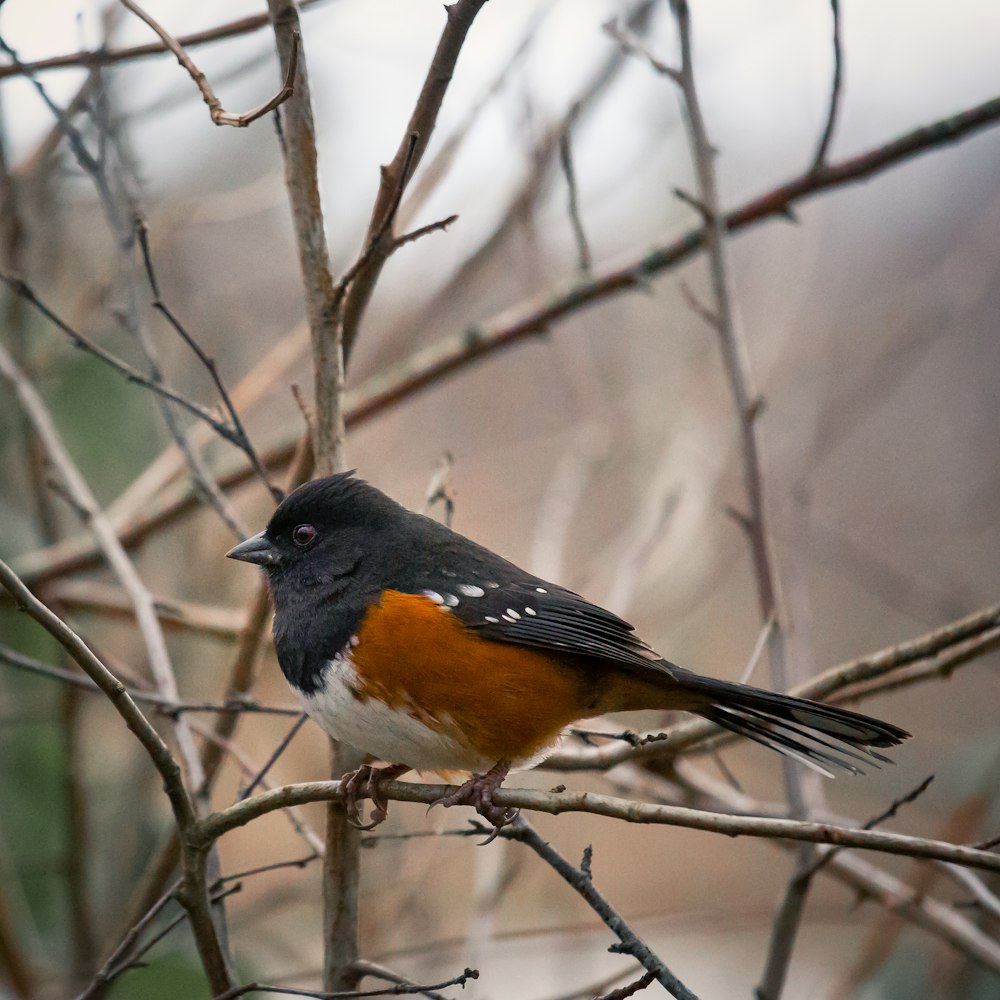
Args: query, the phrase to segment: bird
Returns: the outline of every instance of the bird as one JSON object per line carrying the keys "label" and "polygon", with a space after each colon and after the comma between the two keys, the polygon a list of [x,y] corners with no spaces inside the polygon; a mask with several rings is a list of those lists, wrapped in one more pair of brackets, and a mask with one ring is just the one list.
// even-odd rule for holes
{"label": "bird", "polygon": [[[863,774],[861,763],[889,762],[878,750],[897,745],[911,735],[901,728],[857,712],[696,673],[662,658],[625,620],[568,589],[539,578],[430,517],[409,510],[351,471],[307,482],[289,494],[275,510],[264,530],[233,547],[226,556],[264,568],[274,606],[273,635],[279,666],[307,712],[328,735],[387,765],[376,769],[370,762],[344,776],[342,790],[350,821],[369,830],[387,818],[384,783],[407,772],[470,773],[467,782],[437,801],[445,805],[470,804],[493,825],[494,835],[517,814],[492,800],[510,771],[531,768],[551,754],[573,722],[605,714],[641,710],[678,710],[691,713],[830,775],[832,768]],[[372,800],[370,822],[364,823],[357,806],[361,795]]]}

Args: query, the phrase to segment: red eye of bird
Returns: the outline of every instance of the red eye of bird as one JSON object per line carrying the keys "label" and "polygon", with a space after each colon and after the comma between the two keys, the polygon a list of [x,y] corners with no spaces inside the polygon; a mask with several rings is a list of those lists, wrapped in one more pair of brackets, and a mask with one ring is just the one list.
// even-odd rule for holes
{"label": "red eye of bird", "polygon": [[314,526],[310,524],[301,524],[294,528],[292,534],[292,538],[295,544],[301,547],[305,547],[311,544],[317,538],[317,532]]}

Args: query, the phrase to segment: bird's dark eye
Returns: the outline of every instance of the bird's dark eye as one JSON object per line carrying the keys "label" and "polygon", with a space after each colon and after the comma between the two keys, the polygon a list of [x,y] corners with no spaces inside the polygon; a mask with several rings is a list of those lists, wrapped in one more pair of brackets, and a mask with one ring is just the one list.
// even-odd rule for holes
{"label": "bird's dark eye", "polygon": [[292,539],[295,544],[300,547],[306,547],[312,544],[315,540],[317,536],[317,532],[314,526],[310,524],[302,524],[295,527],[292,532]]}

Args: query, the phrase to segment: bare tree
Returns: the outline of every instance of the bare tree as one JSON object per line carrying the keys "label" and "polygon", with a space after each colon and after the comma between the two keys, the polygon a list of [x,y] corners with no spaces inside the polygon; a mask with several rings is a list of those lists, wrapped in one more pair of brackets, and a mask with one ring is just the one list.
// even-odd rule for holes
{"label": "bare tree", "polygon": [[[793,997],[797,967],[832,996],[851,997],[912,941],[932,942],[921,985],[927,996],[973,997],[983,982],[1000,983],[994,700],[984,668],[1000,643],[996,525],[995,252],[1000,196],[959,178],[996,159],[1000,96],[941,113],[842,153],[844,124],[866,95],[851,91],[850,19],[837,0],[817,8],[828,19],[825,100],[816,110],[801,170],[743,191],[728,175],[717,54],[702,56],[701,4],[636,0],[597,16],[593,5],[541,2],[517,16],[485,0],[393,8],[398,24],[369,4],[268,0],[268,12],[183,34],[169,5],[122,0],[104,11],[100,39],[74,53],[27,60],[0,13],[0,96],[31,94],[46,129],[29,143],[0,126],[0,336],[5,507],[0,583],[0,992],[21,998],[170,995],[631,997],[658,988],[677,998],[712,996],[693,937],[753,922],[759,960],[723,987]],[[240,596],[221,554],[311,476],[357,467],[416,505],[646,622],[658,646],[682,662],[745,681],[765,661],[775,688],[837,704],[878,703],[878,712],[905,721],[926,747],[850,794],[825,788],[786,760],[780,782],[756,753],[702,719],[649,719],[649,730],[626,731],[621,719],[586,722],[536,771],[500,790],[499,805],[523,810],[483,852],[472,847],[485,831],[454,811],[394,810],[390,823],[365,837],[348,822],[339,777],[364,759],[353,747],[327,743],[290,702],[276,674],[264,582]],[[826,253],[817,293],[797,291],[804,252],[781,243],[822,227],[824,209],[849,211],[850,187],[873,180],[880,202],[945,262],[922,271],[874,258],[855,231],[823,230],[850,250]],[[847,910],[837,885],[869,905],[858,953],[820,962],[804,942],[810,928],[835,926]],[[960,159],[945,184],[968,184],[945,220],[946,200],[916,187],[918,209],[900,210],[919,165]],[[544,923],[573,929],[558,947],[561,972],[546,978],[526,963]],[[641,152],[598,182],[614,118],[640,133]],[[327,53],[337,31],[367,38],[355,78]],[[449,786],[393,781],[387,795],[399,803],[433,804]],[[570,66],[579,79],[557,108],[537,77]],[[361,158],[357,122],[378,116],[381,164]],[[159,174],[188,163],[226,183],[191,182],[183,193]],[[964,755],[931,784],[926,763],[947,743]],[[664,165],[663,147],[683,135],[688,166]],[[661,894],[698,886],[698,914]],[[570,40],[585,39],[597,60],[581,68]],[[75,93],[55,97],[58,74],[75,73]],[[407,51],[405,73],[389,69],[393,43]],[[927,383],[951,379],[936,411]],[[154,97],[144,72],[165,54]],[[119,46],[120,32],[150,32],[149,41]],[[639,248],[611,255],[625,231]]]}

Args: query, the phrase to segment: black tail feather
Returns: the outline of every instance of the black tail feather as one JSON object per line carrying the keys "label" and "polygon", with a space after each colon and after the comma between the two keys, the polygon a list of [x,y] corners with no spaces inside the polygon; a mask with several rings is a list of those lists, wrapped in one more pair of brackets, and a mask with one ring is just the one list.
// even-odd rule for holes
{"label": "black tail feather", "polygon": [[685,686],[696,691],[709,702],[699,713],[724,728],[799,761],[830,776],[829,767],[835,767],[856,774],[865,773],[854,761],[876,767],[881,763],[892,763],[891,759],[873,749],[897,745],[911,735],[899,727],[853,711],[738,684],[692,675],[684,677]]}

